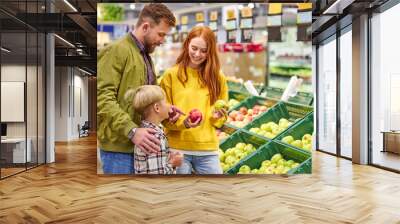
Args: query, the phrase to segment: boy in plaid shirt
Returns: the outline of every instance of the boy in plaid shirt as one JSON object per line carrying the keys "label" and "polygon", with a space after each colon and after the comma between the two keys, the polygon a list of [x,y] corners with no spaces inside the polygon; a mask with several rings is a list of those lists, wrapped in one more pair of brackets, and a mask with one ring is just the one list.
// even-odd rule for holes
{"label": "boy in plaid shirt", "polygon": [[135,146],[134,151],[134,168],[135,174],[174,174],[174,167],[180,166],[182,161],[182,155],[179,153],[169,151],[168,142],[163,130],[160,126],[162,121],[169,118],[170,105],[166,102],[164,91],[159,86],[153,85],[145,85],[127,93],[127,97],[128,99],[133,97],[133,106],[134,110],[142,114],[141,128],[150,128],[156,131],[154,135],[161,141],[160,152],[152,154],[148,154],[140,148]]}

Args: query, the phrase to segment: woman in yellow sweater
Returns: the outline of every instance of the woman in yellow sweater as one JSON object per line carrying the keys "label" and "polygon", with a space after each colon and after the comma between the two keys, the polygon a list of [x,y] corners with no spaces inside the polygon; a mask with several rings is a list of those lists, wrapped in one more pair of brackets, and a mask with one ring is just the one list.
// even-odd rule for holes
{"label": "woman in yellow sweater", "polygon": [[177,151],[184,154],[184,158],[181,166],[177,168],[177,174],[192,174],[192,169],[198,174],[222,174],[218,154],[219,142],[217,138],[215,130],[222,120],[226,120],[226,111],[222,110],[214,110],[213,104],[220,99],[227,101],[228,97],[228,90],[226,80],[224,76],[220,71],[220,64],[217,53],[216,39],[215,35],[208,27],[202,26],[196,26],[189,33],[183,44],[182,51],[177,60],[176,65],[166,71],[161,82],[161,86],[166,93],[167,99],[171,104],[175,105],[187,114],[194,109],[198,109],[202,114],[202,120],[198,119],[192,123],[190,119],[181,117],[175,124],[168,123],[164,123],[169,144],[172,151]]}

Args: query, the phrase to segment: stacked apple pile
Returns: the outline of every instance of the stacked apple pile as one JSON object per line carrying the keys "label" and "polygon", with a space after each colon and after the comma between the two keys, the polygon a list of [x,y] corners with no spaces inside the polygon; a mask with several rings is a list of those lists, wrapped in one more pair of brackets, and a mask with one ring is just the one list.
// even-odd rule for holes
{"label": "stacked apple pile", "polygon": [[299,166],[299,163],[297,163],[292,160],[285,160],[280,153],[277,153],[268,160],[263,161],[260,168],[251,170],[250,166],[245,165],[241,166],[239,170],[238,174],[285,174],[291,169],[295,168]]}
{"label": "stacked apple pile", "polygon": [[305,149],[303,150],[311,151],[312,145],[312,135],[310,134],[304,134],[301,140],[294,140],[294,138],[293,137],[289,135],[290,136],[284,136],[286,137],[282,138],[282,142],[284,142],[288,144],[292,145],[298,148]]}
{"label": "stacked apple pile", "polygon": [[227,121],[230,124],[241,128],[245,126],[249,123],[257,116],[264,112],[268,109],[266,106],[262,105],[256,105],[251,109],[249,109],[245,107],[240,107],[239,111],[235,110],[231,111],[229,114]]}
{"label": "stacked apple pile", "polygon": [[228,149],[224,152],[220,149],[218,151],[221,164],[221,168],[222,168],[224,172],[226,171],[235,165],[242,159],[256,150],[256,149],[252,144],[248,144],[241,142],[236,144],[236,146]]}
{"label": "stacked apple pile", "polygon": [[219,140],[220,141],[230,136],[229,134],[225,132],[218,129],[216,131],[217,136]]}
{"label": "stacked apple pile", "polygon": [[240,103],[238,100],[234,99],[230,99],[228,102],[229,111],[231,109]]}
{"label": "stacked apple pile", "polygon": [[252,128],[249,131],[265,137],[271,139],[273,138],[283,131],[293,123],[284,118],[281,118],[277,124],[274,122],[270,122],[262,124],[260,127]]}

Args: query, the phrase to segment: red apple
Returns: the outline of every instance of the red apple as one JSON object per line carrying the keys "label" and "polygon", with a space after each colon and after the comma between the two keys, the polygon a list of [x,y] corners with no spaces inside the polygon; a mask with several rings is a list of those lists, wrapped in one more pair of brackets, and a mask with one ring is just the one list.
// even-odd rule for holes
{"label": "red apple", "polygon": [[194,109],[190,111],[189,114],[189,118],[192,123],[196,122],[199,118],[201,122],[202,117],[202,113],[197,109]]}
{"label": "red apple", "polygon": [[236,121],[243,121],[244,117],[242,114],[238,114],[236,117]]}
{"label": "red apple", "polygon": [[258,115],[260,111],[259,110],[258,108],[254,108],[253,111],[253,115]]}
{"label": "red apple", "polygon": [[259,110],[260,108],[260,106],[259,105],[255,105],[253,108],[253,110]]}
{"label": "red apple", "polygon": [[229,114],[229,117],[233,118],[232,119],[232,120],[236,120],[236,118],[239,113],[239,112],[235,110],[233,111]]}
{"label": "red apple", "polygon": [[240,111],[241,114],[246,115],[247,113],[247,108],[245,107],[241,107],[239,111]]}
{"label": "red apple", "polygon": [[267,109],[267,107],[265,106],[261,106],[260,109],[261,112],[265,112]]}

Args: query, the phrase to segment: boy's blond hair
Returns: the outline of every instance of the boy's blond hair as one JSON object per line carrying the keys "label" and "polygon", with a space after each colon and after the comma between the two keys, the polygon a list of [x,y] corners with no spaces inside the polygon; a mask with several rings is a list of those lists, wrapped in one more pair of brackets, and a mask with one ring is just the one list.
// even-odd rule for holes
{"label": "boy's blond hair", "polygon": [[164,99],[165,99],[165,95],[164,90],[160,87],[156,85],[144,85],[135,89],[127,91],[125,95],[125,99],[128,101],[132,101],[134,103],[132,103],[134,110],[142,114],[144,113],[148,106],[149,106]]}

